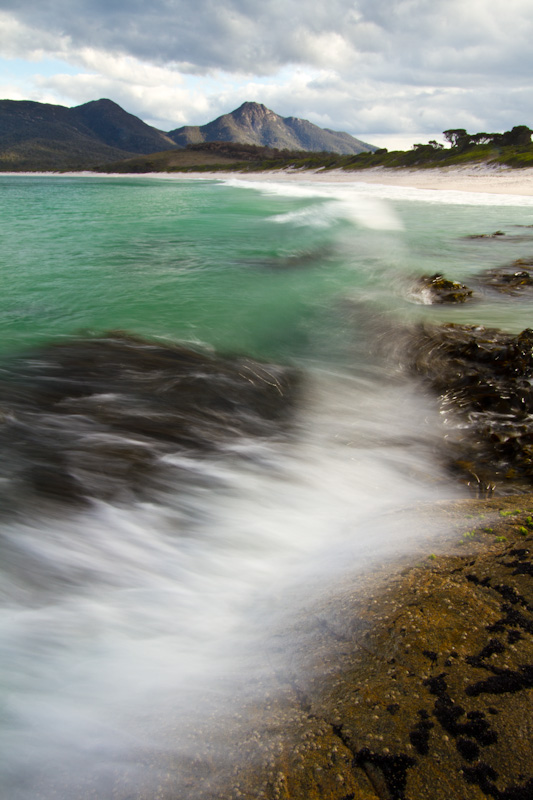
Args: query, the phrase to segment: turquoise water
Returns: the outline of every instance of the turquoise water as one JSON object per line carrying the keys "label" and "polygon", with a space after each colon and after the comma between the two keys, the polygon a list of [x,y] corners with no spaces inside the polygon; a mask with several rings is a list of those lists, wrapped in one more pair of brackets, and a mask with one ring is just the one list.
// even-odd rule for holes
{"label": "turquoise water", "polygon": [[[2,277],[4,288],[1,337],[5,349],[88,330],[128,329],[144,334],[203,342],[218,348],[271,354],[293,340],[300,341],[323,298],[340,289],[342,266],[334,255],[313,259],[313,250],[322,248],[325,238],[299,229],[296,233],[270,220],[278,212],[298,206],[294,201],[267,199],[245,190],[227,189],[219,185],[177,181],[97,179],[4,178],[2,197]],[[309,251],[307,270],[285,269],[284,260]]]}
{"label": "turquoise water", "polygon": [[[421,547],[433,552],[432,532],[406,512],[421,502],[465,496],[434,459],[443,433],[436,406],[405,378],[377,363],[368,339],[387,325],[423,319],[491,324],[515,332],[532,325],[530,300],[486,295],[462,307],[423,306],[412,301],[412,279],[437,272],[470,284],[483,269],[533,255],[532,199],[352,185],[79,176],[0,176],[0,375],[9,375],[12,362],[46,375],[54,355],[38,346],[121,329],[161,343],[187,342],[208,352],[235,353],[296,366],[302,381],[291,430],[262,436],[233,434],[212,450],[198,451],[148,438],[144,428],[111,425],[123,408],[133,420],[149,413],[125,385],[101,386],[81,404],[75,392],[54,409],[45,390],[27,397],[29,378],[0,400],[1,425],[13,431],[0,473],[2,496],[24,497],[14,513],[3,512],[0,530],[0,705],[1,789],[9,800],[195,798],[195,774],[180,783],[181,766],[197,759],[194,725],[203,724],[202,741],[208,747],[211,714],[246,717],[246,702],[276,688],[272,675],[291,661],[290,647],[268,649],[297,613],[313,619],[313,598],[329,596],[344,578],[356,592],[358,577],[371,565]],[[21,495],[25,475],[47,475],[58,453],[87,494],[85,507],[50,505],[46,496]],[[154,474],[139,491],[128,484],[128,459],[149,453]],[[143,360],[136,369],[130,357],[128,370],[143,385]],[[506,232],[500,239],[469,239],[498,230]],[[232,739],[232,725],[223,721],[224,740]],[[115,494],[100,491],[104,483],[119,487]]]}
{"label": "turquoise water", "polygon": [[[513,226],[532,224],[533,210],[528,200],[501,207],[493,196],[482,205],[463,205],[415,199],[380,197],[376,187],[306,187],[300,196],[293,185],[278,184],[271,188],[204,181],[122,178],[1,176],[0,185],[2,303],[0,313],[0,344],[4,353],[82,331],[129,330],[146,335],[201,342],[213,347],[273,357],[314,354],[323,350],[320,340],[331,334],[336,300],[356,296],[402,313],[413,313],[399,282],[403,275],[440,272],[463,281],[480,269],[532,253],[532,232]],[[453,311],[455,318],[505,321],[505,303],[497,306]],[[506,229],[507,241],[464,240],[464,235]],[[512,325],[526,325],[527,309],[510,314]],[[373,210],[366,219],[365,203],[371,202]]]}

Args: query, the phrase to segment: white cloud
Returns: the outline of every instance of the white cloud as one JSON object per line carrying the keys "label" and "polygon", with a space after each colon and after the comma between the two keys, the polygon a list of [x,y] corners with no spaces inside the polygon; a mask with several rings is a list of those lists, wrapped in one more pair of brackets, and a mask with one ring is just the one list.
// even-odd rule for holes
{"label": "white cloud", "polygon": [[68,98],[68,105],[75,105],[104,97],[111,98],[129,112],[133,113],[157,127],[168,129],[185,124],[192,118],[203,116],[209,117],[209,102],[205,95],[177,86],[166,84],[152,85],[148,83],[132,83],[122,80],[113,79],[105,75],[91,74],[81,74],[75,75],[59,74],[52,77],[36,76],[35,83],[47,92],[47,96],[55,99],[51,102],[58,102],[58,98]]}
{"label": "white cloud", "polygon": [[9,13],[0,11],[0,52],[3,58],[23,58],[27,60],[36,62],[40,60],[46,55],[68,49],[68,39],[55,33],[36,29],[21,22]]}

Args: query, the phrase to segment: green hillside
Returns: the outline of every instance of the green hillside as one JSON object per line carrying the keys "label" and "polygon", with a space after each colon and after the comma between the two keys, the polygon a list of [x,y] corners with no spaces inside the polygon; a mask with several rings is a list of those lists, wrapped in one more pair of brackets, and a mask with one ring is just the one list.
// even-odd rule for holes
{"label": "green hillside", "polygon": [[[416,145],[409,151],[389,151],[384,149],[352,155],[341,155],[329,152],[294,151],[225,142],[192,144],[181,150],[156,154],[149,157],[139,157],[104,165],[98,169],[105,172],[202,171],[214,169],[249,172],[283,169],[320,170],[341,170],[352,171],[374,168],[402,168],[425,169],[482,164],[503,165],[516,168],[533,166],[533,144],[499,144],[494,140],[486,144],[467,143],[453,143],[449,149],[437,144]],[[506,134],[494,134],[500,138]]]}

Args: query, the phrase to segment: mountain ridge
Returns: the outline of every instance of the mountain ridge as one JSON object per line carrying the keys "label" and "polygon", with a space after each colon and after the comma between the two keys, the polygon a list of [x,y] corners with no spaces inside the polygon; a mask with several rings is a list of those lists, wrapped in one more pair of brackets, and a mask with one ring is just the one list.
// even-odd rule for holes
{"label": "mountain ridge", "polygon": [[183,126],[167,133],[149,125],[110,99],[103,98],[72,107],[41,103],[34,101],[0,100],[0,171],[48,171],[89,169],[141,155],[148,155],[183,148],[190,144],[221,141],[262,146],[283,150],[302,150],[320,152],[347,153],[371,152],[377,149],[345,133],[322,129],[310,122],[294,117],[284,118],[262,105],[248,100],[235,110],[201,126]]}
{"label": "mountain ridge", "polygon": [[27,101],[0,100],[0,170],[25,171],[87,169],[94,165],[177,147],[164,133],[125,111],[111,100],[98,100],[70,108],[64,106]]}
{"label": "mountain ridge", "polygon": [[237,109],[221,116],[202,126],[185,126],[169,131],[168,135],[180,146],[217,141],[229,141],[290,150],[323,151],[345,154],[356,154],[362,152],[372,152],[377,148],[346,133],[321,128],[306,120],[291,116],[283,118],[262,104],[247,101]]}
{"label": "mountain ridge", "polygon": [[101,141],[110,146],[120,145],[120,149],[146,154],[147,153],[159,152],[166,148],[171,149],[176,145],[166,133],[149,125],[134,115],[126,111],[113,101],[106,98],[86,103],[71,109],[76,115]]}

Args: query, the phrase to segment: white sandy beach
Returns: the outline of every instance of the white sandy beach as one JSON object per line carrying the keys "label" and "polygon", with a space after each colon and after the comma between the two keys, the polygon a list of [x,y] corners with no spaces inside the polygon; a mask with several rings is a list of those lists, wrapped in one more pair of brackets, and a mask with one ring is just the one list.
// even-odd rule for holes
{"label": "white sandy beach", "polygon": [[[293,169],[246,173],[232,172],[166,173],[162,172],[144,173],[144,177],[165,178],[172,180],[221,180],[236,179],[249,182],[273,181],[278,182],[307,182],[327,184],[368,184],[414,188],[419,189],[533,197],[533,168],[515,169],[503,166],[490,166],[482,164],[478,166],[459,167],[455,166],[433,169],[410,169],[404,168],[388,169],[379,167],[356,171],[332,170],[305,170]],[[46,176],[53,175],[67,178],[83,175],[102,178],[124,177],[139,178],[143,175],[136,173],[99,173],[87,171],[56,173],[45,172],[17,173],[1,173],[6,176]]]}
{"label": "white sandy beach", "polygon": [[533,168],[517,169],[482,165],[463,167],[448,167],[440,169],[392,169],[376,168],[350,172],[341,170],[327,171],[320,170],[314,171],[292,170],[252,173],[203,173],[199,175],[190,174],[186,176],[206,179],[236,177],[245,181],[305,181],[325,183],[362,183],[409,187],[421,189],[442,190],[524,196],[533,196]]}

